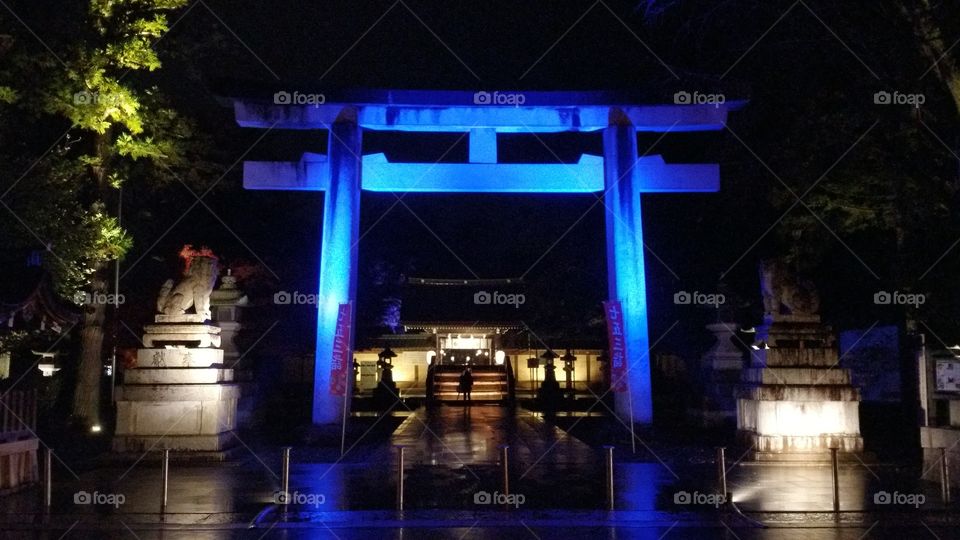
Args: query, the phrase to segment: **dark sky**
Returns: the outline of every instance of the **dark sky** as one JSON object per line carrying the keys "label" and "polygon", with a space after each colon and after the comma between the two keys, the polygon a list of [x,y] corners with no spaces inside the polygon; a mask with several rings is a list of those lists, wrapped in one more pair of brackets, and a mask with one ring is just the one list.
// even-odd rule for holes
{"label": "dark sky", "polygon": [[[173,32],[160,43],[166,66],[152,79],[169,92],[213,135],[225,166],[244,160],[295,160],[303,151],[324,152],[326,135],[321,132],[273,132],[262,139],[260,130],[238,128],[221,98],[236,88],[334,90],[341,88],[440,88],[474,90],[623,89],[663,104],[678,90],[724,91],[728,99],[750,98],[748,107],[730,118],[737,139],[725,132],[692,136],[640,136],[639,147],[674,162],[720,162],[722,187],[720,194],[646,195],[643,205],[652,337],[682,317],[696,333],[711,314],[679,312],[670,299],[677,290],[715,291],[720,274],[746,301],[757,301],[756,260],[783,247],[780,233],[764,235],[781,214],[771,204],[771,191],[779,186],[766,165],[784,175],[780,155],[808,166],[812,180],[844,151],[875,112],[858,99],[877,90],[878,78],[887,86],[914,64],[865,54],[871,50],[894,54],[910,50],[907,38],[879,24],[884,9],[866,1],[857,9],[812,1],[818,16],[800,9],[779,20],[791,2],[732,3],[749,7],[716,11],[707,22],[683,10],[653,22],[645,21],[635,2],[613,1],[450,2],[205,0],[174,19]],[[402,206],[389,193],[363,195],[361,271],[382,259],[408,274],[430,277],[526,277],[534,288],[556,297],[550,310],[575,312],[606,297],[603,218],[593,196],[479,196],[407,195]],[[322,194],[244,192],[239,165],[231,167],[215,189],[181,221],[173,223],[196,199],[185,190],[166,193],[159,202],[153,195],[131,193],[126,219],[143,229],[126,264],[136,267],[124,280],[147,296],[175,267],[173,255],[183,243],[208,244],[230,261],[264,263],[279,289],[309,291],[315,288]],[[574,159],[578,151],[600,152],[597,134],[542,136],[549,149],[530,137],[502,137],[500,151],[502,159]],[[430,161],[452,142],[449,135],[365,134],[365,153],[385,151],[400,158]],[[877,287],[845,246],[829,237],[827,282]],[[60,2],[44,0],[11,4],[43,39],[56,39],[57,23],[49,14]],[[846,238],[859,255],[874,265],[876,247]],[[467,146],[461,143],[446,159],[464,160]],[[825,310],[848,304],[828,296]],[[823,138],[825,147],[810,151],[807,143]]]}

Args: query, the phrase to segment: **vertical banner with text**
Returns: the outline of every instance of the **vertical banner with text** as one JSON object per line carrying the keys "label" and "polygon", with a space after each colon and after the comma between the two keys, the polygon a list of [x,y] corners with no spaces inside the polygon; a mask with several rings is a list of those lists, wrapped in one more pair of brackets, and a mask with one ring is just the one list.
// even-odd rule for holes
{"label": "vertical banner with text", "polygon": [[627,373],[626,346],[623,328],[623,315],[620,300],[612,300],[603,302],[608,331],[608,341],[609,345],[611,389],[615,392],[623,392],[627,391],[626,377]]}
{"label": "vertical banner with text", "polygon": [[351,303],[345,303],[339,305],[332,355],[330,386],[330,395],[343,396],[347,395],[347,374],[352,369],[351,346]]}

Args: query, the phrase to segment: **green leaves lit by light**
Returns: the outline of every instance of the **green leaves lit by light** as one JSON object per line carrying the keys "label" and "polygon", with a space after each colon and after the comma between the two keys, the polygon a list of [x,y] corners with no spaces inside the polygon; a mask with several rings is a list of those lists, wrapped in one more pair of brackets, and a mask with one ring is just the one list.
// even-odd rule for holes
{"label": "green leaves lit by light", "polygon": [[11,104],[15,102],[19,99],[19,95],[17,91],[13,88],[8,86],[0,85],[0,103],[4,103]]}

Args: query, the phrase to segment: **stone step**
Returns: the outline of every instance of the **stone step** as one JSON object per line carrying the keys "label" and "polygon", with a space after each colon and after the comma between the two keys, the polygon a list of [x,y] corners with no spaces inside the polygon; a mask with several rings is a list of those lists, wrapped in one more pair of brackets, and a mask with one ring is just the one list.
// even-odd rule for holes
{"label": "stone step", "polygon": [[139,385],[125,384],[117,388],[116,398],[118,402],[122,401],[129,402],[147,402],[168,403],[192,401],[207,401],[236,400],[240,398],[240,384],[231,383],[221,384],[195,384],[173,385],[161,384],[153,385],[147,384]]}
{"label": "stone step", "polygon": [[750,367],[743,370],[742,378],[743,382],[776,385],[851,385],[850,370],[839,368],[828,369],[822,368]]}
{"label": "stone step", "polygon": [[176,348],[145,348],[137,350],[137,367],[141,368],[158,367],[208,367],[215,364],[222,365],[224,361],[224,353],[223,349],[203,348],[205,349],[180,347]]}
{"label": "stone step", "polygon": [[822,367],[827,368],[839,366],[839,355],[837,350],[832,348],[818,349],[801,349],[775,348],[759,351],[754,351],[753,357],[761,366],[778,367]]}
{"label": "stone step", "polygon": [[736,398],[761,401],[790,401],[809,402],[832,401],[860,401],[861,397],[859,389],[848,385],[764,385],[742,387],[737,390]]}
{"label": "stone step", "polygon": [[211,368],[138,368],[125,371],[123,377],[124,385],[153,384],[206,384],[232,381],[234,376],[233,369]]}

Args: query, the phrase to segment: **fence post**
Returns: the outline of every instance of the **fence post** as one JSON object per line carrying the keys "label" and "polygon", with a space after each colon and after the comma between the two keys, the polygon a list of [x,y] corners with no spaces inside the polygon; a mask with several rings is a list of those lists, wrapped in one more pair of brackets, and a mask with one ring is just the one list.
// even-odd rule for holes
{"label": "fence post", "polygon": [[944,504],[947,505],[951,503],[950,483],[948,463],[947,458],[947,448],[940,448],[941,458],[941,476],[942,498]]}
{"label": "fence post", "polygon": [[840,512],[839,479],[838,471],[839,467],[838,462],[838,448],[834,447],[830,448],[831,455],[833,488],[833,512]]}
{"label": "fence post", "polygon": [[52,502],[52,458],[53,452],[51,448],[47,447],[44,450],[44,490],[43,494],[44,506],[45,511],[49,512]]}
{"label": "fence post", "polygon": [[726,477],[725,454],[725,447],[716,447],[717,455],[717,463],[718,487],[721,495],[726,499],[727,495],[727,482]]}
{"label": "fence post", "polygon": [[505,496],[510,494],[509,479],[509,445],[504,444],[500,446],[502,453],[502,463],[503,485],[503,492]]}
{"label": "fence post", "polygon": [[613,454],[614,446],[609,445],[605,445],[606,457],[605,468],[606,472],[605,476],[606,478],[605,485],[606,489],[607,509],[611,511],[614,510],[614,488],[613,465]]}
{"label": "fence post", "polygon": [[281,503],[283,506],[284,511],[286,511],[290,502],[289,483],[290,467],[291,453],[292,447],[282,447],[281,496]]}
{"label": "fence post", "polygon": [[397,490],[396,501],[398,511],[402,511],[404,506],[404,453],[405,447],[401,445],[396,445],[398,452],[397,481],[396,486]]}
{"label": "fence post", "polygon": [[163,449],[162,464],[162,468],[161,472],[162,478],[162,512],[165,512],[168,502],[169,467],[170,449]]}

